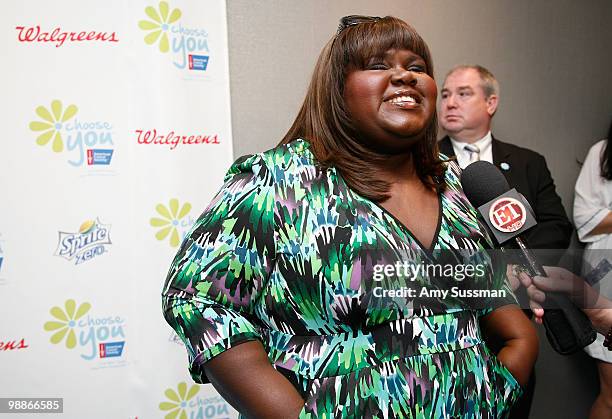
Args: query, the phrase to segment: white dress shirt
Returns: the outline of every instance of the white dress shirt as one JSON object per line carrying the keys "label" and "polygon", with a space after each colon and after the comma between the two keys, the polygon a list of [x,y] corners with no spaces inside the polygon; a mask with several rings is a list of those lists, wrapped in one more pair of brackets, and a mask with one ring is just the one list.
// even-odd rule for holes
{"label": "white dress shirt", "polygon": [[[586,275],[608,257],[612,248],[612,234],[604,234],[588,235],[612,210],[612,181],[601,177],[600,158],[608,140],[601,140],[590,148],[575,185],[575,195],[573,217],[579,239],[587,244],[583,256],[582,274]],[[612,352],[603,347],[604,336],[598,333],[596,341],[585,348],[586,352],[595,358],[612,364]],[[608,272],[595,286],[602,295],[612,299],[612,272]]]}
{"label": "white dress shirt", "polygon": [[[471,144],[477,146],[480,150],[479,159],[493,163],[492,150],[492,138],[491,131],[488,131],[484,137]],[[468,165],[475,160],[471,160],[471,153],[463,148],[464,146],[469,143],[457,141],[451,137],[450,138],[459,166],[463,169]]]}

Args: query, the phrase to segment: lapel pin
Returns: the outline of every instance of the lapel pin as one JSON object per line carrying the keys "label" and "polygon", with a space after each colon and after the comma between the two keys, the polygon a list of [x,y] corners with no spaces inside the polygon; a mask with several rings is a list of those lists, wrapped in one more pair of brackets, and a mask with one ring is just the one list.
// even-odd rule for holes
{"label": "lapel pin", "polygon": [[500,165],[500,168],[505,171],[508,171],[510,169],[510,165],[508,163],[504,162],[503,161]]}

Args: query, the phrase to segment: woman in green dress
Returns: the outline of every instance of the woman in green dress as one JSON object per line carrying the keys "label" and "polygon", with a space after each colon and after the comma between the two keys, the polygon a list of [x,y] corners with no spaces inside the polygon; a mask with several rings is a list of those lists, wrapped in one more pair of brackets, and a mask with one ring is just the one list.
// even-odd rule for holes
{"label": "woman in green dress", "polygon": [[[275,149],[238,159],[226,174],[225,183],[186,238],[172,264],[163,293],[164,316],[187,346],[191,376],[198,383],[210,382],[243,416],[263,418],[317,418],[504,417],[519,396],[535,361],[538,343],[533,327],[520,309],[507,285],[503,263],[485,251],[493,246],[486,230],[461,190],[458,165],[437,153],[436,87],[429,49],[413,27],[394,17],[346,16],[320,55],[303,106],[287,135]],[[450,290],[476,291],[477,299]],[[495,355],[485,342],[495,342]],[[474,268],[466,278],[466,265]]]}

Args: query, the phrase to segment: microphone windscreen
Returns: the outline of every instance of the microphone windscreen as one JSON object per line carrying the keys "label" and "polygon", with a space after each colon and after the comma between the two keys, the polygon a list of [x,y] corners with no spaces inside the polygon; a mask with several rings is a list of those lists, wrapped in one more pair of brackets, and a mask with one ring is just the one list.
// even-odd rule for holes
{"label": "microphone windscreen", "polygon": [[477,208],[510,190],[510,187],[504,175],[492,164],[486,161],[480,160],[469,165],[462,171],[461,178],[461,182],[465,195],[473,206]]}

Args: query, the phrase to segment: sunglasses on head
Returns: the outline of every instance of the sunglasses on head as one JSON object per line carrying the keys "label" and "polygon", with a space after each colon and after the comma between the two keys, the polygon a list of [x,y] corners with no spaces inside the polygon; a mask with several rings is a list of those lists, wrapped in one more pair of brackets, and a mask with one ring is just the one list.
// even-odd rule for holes
{"label": "sunglasses on head", "polygon": [[379,21],[381,17],[372,16],[350,15],[349,16],[345,16],[340,19],[340,21],[337,32],[337,35],[341,33],[344,30],[349,27],[358,25],[362,23],[371,23]]}

